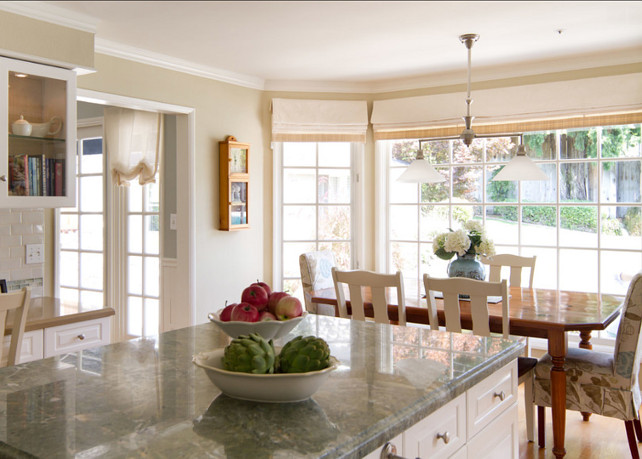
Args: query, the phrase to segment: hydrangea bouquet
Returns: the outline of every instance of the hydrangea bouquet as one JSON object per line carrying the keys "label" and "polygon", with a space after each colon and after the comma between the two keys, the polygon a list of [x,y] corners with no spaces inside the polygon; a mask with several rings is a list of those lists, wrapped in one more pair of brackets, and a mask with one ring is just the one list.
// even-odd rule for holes
{"label": "hydrangea bouquet", "polygon": [[463,224],[463,228],[455,231],[451,230],[447,232],[438,234],[433,241],[433,251],[435,255],[442,259],[447,260],[451,259],[456,253],[458,256],[471,255],[475,256],[477,255],[492,256],[496,253],[493,241],[488,238],[480,221],[470,220]]}

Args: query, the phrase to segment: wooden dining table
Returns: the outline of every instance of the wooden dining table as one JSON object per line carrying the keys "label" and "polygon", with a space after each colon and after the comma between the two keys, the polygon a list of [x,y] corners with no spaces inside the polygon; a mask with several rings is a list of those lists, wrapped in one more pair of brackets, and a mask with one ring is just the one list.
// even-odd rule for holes
{"label": "wooden dining table", "polygon": [[[591,332],[606,329],[620,314],[624,296],[545,289],[537,289],[509,287],[509,320],[510,334],[514,335],[546,339],[548,343],[548,352],[552,358],[551,381],[552,417],[554,439],[553,452],[556,457],[564,457],[566,452],[564,447],[566,415],[566,375],[564,365],[568,345],[567,332],[572,331],[580,332],[580,348],[592,349]],[[425,299],[406,297],[406,321],[410,323],[429,324],[427,308]],[[310,295],[311,302],[335,306],[335,315],[339,316],[335,292],[333,288],[314,291]],[[502,333],[502,303],[488,303],[491,332]],[[472,320],[469,301],[461,300],[460,305],[461,326],[465,329],[472,329]],[[395,297],[391,295],[388,302],[388,313],[391,321],[398,321],[398,309]],[[374,316],[368,292],[364,292],[366,318]],[[443,303],[437,300],[437,313],[440,326],[445,325]],[[349,300],[349,294],[346,289],[346,299]],[[350,307],[348,300],[348,314]]]}

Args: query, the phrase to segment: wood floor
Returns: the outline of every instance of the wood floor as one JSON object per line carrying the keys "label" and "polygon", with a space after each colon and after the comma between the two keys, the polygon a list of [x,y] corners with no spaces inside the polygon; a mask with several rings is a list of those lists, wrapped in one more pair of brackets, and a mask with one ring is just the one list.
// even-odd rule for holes
{"label": "wood floor", "polygon": [[[584,422],[580,413],[567,410],[566,419],[566,437],[565,442],[566,458],[573,459],[577,458],[586,459],[625,459],[631,457],[623,420],[593,415],[589,422]],[[540,449],[536,443],[528,443],[526,436],[526,429],[523,408],[524,401],[523,384],[519,388],[519,446],[521,459],[543,458],[547,459],[553,457],[552,450],[553,439],[550,409],[546,408],[546,448]],[[638,443],[638,450],[642,456],[642,443]],[[537,412],[535,408],[535,422],[537,422]]]}

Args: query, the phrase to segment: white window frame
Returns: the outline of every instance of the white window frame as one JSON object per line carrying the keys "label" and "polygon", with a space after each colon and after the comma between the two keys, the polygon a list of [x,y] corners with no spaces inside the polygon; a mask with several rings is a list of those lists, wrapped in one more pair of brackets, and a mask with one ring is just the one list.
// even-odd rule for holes
{"label": "white window frame", "polygon": [[[601,294],[601,251],[619,251],[642,254],[642,249],[624,249],[602,248],[601,241],[601,216],[603,207],[622,206],[640,206],[642,203],[618,202],[602,202],[602,164],[607,162],[622,161],[642,161],[642,157],[602,157],[601,150],[598,150],[597,158],[575,159],[560,158],[559,150],[555,159],[534,161],[539,164],[554,164],[556,169],[557,195],[555,202],[522,202],[521,185],[518,181],[517,198],[516,202],[494,203],[487,202],[485,185],[482,191],[483,200],[473,205],[483,207],[496,204],[518,207],[518,241],[514,244],[502,244],[494,241],[500,250],[502,245],[518,248],[519,252],[524,248],[538,248],[537,244],[526,244],[521,240],[522,210],[523,206],[535,206],[539,205],[555,207],[557,215],[557,240],[555,245],[544,248],[557,250],[556,284],[559,289],[560,277],[559,259],[561,250],[595,250],[597,254],[597,274],[598,280],[597,293]],[[375,145],[375,236],[376,270],[387,272],[390,265],[390,228],[389,224],[390,194],[390,169],[391,141],[377,141]],[[597,246],[584,248],[560,245],[559,229],[560,221],[560,209],[566,205],[595,207],[598,213],[597,232]],[[561,203],[559,197],[560,181],[560,165],[562,164],[593,162],[598,164],[597,197],[595,202],[587,203]],[[591,341],[595,349],[612,351],[614,339],[601,336],[592,336]],[[498,164],[494,162],[486,162],[484,157],[480,163],[450,163],[438,165],[451,168],[473,165],[482,167],[484,180],[488,166]],[[532,348],[547,349],[546,340],[531,339]],[[568,340],[572,343],[580,343],[578,334],[569,333]],[[482,222],[486,222],[486,213],[484,212]],[[419,234],[417,244],[421,241]],[[450,194],[452,198],[452,182]],[[558,128],[557,132],[565,130]],[[423,203],[417,203],[418,208]],[[580,128],[572,130],[583,130]]]}
{"label": "white window frame", "polygon": [[[364,231],[363,226],[364,216],[363,195],[364,145],[361,143],[351,142],[350,152],[351,156],[351,246],[351,269],[357,269],[363,266],[363,249]],[[283,142],[273,142],[271,146],[273,154],[273,244],[272,289],[278,291],[283,289],[283,261],[282,257],[283,237],[282,213],[283,190]]]}

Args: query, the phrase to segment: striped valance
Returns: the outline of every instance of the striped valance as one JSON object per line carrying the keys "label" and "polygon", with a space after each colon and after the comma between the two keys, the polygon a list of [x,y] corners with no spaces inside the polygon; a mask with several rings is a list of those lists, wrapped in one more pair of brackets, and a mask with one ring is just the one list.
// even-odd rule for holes
{"label": "striped valance", "polygon": [[[475,117],[473,128],[477,134],[492,134],[526,132],[636,123],[642,122],[642,74],[628,74],[578,80],[546,83],[473,91],[472,113]],[[465,112],[465,93],[453,93],[375,101],[371,118],[376,140],[385,139],[444,137],[459,135],[464,127],[462,117]]]}
{"label": "striped valance", "polygon": [[367,101],[313,100],[287,99],[272,99],[272,140],[276,142],[291,141],[345,141],[365,143],[368,124]]}

